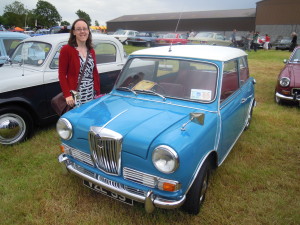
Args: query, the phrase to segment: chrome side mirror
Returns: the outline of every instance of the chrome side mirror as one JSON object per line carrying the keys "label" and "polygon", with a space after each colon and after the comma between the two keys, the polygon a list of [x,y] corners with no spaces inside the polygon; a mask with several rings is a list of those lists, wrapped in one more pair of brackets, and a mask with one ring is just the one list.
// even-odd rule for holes
{"label": "chrome side mirror", "polygon": [[183,125],[181,129],[183,131],[185,131],[185,128],[188,123],[193,122],[200,125],[204,125],[204,121],[205,115],[204,113],[190,113],[190,117],[189,121],[184,124]]}

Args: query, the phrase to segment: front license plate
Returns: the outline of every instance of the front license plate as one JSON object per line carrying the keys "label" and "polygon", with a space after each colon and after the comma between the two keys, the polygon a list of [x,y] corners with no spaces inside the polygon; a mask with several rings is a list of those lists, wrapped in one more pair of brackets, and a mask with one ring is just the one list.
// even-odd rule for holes
{"label": "front license plate", "polygon": [[131,205],[133,205],[133,200],[125,197],[123,196],[110,191],[103,188],[88,181],[84,180],[83,179],[83,184],[89,188],[95,191],[105,195],[122,202]]}

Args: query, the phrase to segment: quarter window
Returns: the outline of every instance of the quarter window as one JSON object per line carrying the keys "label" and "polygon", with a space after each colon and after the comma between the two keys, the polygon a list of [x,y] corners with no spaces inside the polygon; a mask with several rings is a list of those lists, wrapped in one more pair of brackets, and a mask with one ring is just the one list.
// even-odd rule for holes
{"label": "quarter window", "polygon": [[116,48],[113,44],[107,43],[95,43],[94,50],[95,48],[96,58],[97,64],[108,63],[112,62],[116,62],[117,52]]}
{"label": "quarter window", "polygon": [[221,93],[221,101],[225,100],[227,98],[235,92],[239,87],[238,65],[238,61],[236,60],[232,60],[224,63],[223,75]]}

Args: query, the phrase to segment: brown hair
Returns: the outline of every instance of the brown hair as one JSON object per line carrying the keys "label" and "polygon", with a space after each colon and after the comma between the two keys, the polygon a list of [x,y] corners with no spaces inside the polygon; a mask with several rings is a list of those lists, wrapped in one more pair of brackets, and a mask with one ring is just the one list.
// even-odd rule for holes
{"label": "brown hair", "polygon": [[73,33],[73,32],[75,29],[75,25],[78,21],[82,21],[86,23],[89,33],[88,38],[86,42],[86,45],[89,50],[91,50],[93,48],[92,43],[92,35],[89,29],[89,26],[86,20],[81,18],[80,18],[76,20],[75,20],[72,25],[70,32],[70,36],[68,42],[69,45],[73,47],[77,47],[78,46],[76,41],[76,37]]}

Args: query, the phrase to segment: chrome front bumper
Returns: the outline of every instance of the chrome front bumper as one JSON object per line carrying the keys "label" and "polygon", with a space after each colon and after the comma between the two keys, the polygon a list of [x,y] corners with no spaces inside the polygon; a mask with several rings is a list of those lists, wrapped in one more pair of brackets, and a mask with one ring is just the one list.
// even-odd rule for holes
{"label": "chrome front bumper", "polygon": [[300,103],[300,97],[296,97],[296,99],[294,100],[295,99],[291,96],[286,96],[281,94],[277,92],[276,91],[276,95],[275,93],[276,97],[277,97],[284,100],[290,101],[299,101]]}
{"label": "chrome front bumper", "polygon": [[154,211],[155,207],[167,209],[172,209],[179,208],[184,202],[186,198],[185,194],[181,199],[177,201],[173,201],[165,199],[163,199],[157,196],[154,196],[153,192],[150,190],[147,192],[145,196],[139,195],[120,188],[119,187],[110,185],[106,183],[88,175],[80,171],[74,167],[67,157],[63,154],[62,154],[58,157],[58,161],[63,164],[67,169],[70,172],[83,179],[108,190],[138,202],[144,203],[146,212],[150,213]]}

